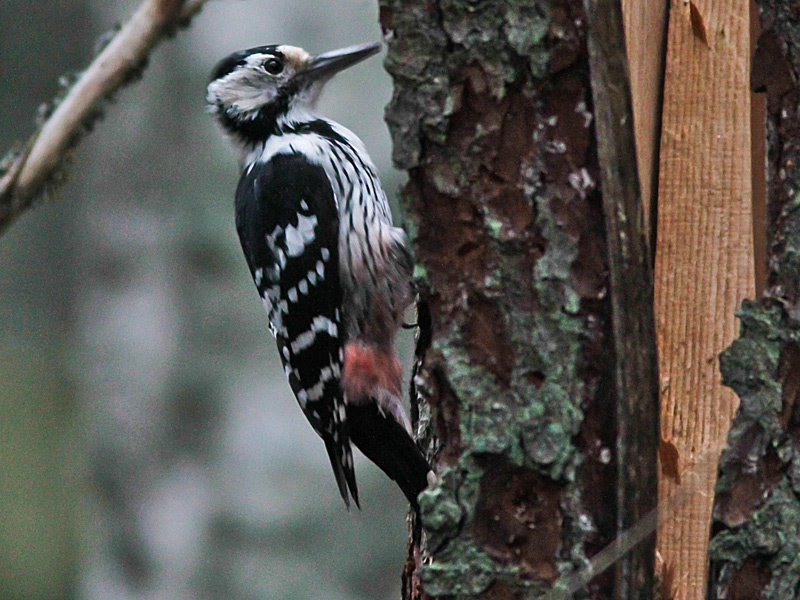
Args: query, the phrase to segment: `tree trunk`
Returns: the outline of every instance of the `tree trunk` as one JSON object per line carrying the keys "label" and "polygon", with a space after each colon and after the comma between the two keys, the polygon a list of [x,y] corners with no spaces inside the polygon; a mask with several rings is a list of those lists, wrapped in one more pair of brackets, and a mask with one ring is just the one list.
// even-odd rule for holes
{"label": "tree trunk", "polygon": [[767,288],[759,302],[745,302],[740,312],[741,335],[723,355],[721,362],[724,383],[734,389],[742,401],[728,438],[729,448],[722,456],[715,500],[713,534],[710,551],[709,598],[778,600],[797,597],[800,586],[800,421],[800,323],[797,318],[800,299],[800,207],[796,190],[800,189],[800,30],[797,26],[797,3],[760,1],[762,31],[754,58],[752,84],[754,91],[765,91],[767,100],[768,256]]}
{"label": "tree trunk", "polygon": [[[419,362],[415,382],[420,436],[432,454],[439,481],[420,497],[422,533],[412,543],[404,579],[404,598],[516,598],[550,589],[561,574],[572,572],[654,506],[657,411],[651,284],[634,166],[626,185],[616,168],[635,165],[619,1],[604,3],[612,9],[616,54],[589,33],[593,73],[591,78],[586,26],[602,8],[578,0],[460,3],[443,0],[381,0],[381,22],[390,42],[387,64],[396,86],[387,117],[393,137],[395,162],[410,174],[402,196],[417,262],[416,274],[421,293]],[[653,540],[641,547],[632,567],[598,577],[588,586],[591,598],[651,598]],[[631,376],[618,356],[638,349],[647,358],[634,360],[645,391],[638,398],[651,420],[620,445],[618,418],[634,407],[619,386]],[[621,130],[620,137],[598,148],[594,131],[613,123]],[[611,284],[633,274],[640,290],[611,290]],[[635,476],[642,482],[632,497],[618,496],[618,482],[628,491]],[[647,341],[644,348],[614,335],[622,331]],[[616,209],[619,221],[607,227],[603,206]],[[609,161],[611,149],[623,150],[618,162]],[[600,195],[601,184],[614,189],[607,199]],[[597,103],[611,103],[595,114],[592,90]],[[621,107],[607,97],[622,92]],[[597,74],[607,77],[604,97]],[[619,499],[632,505],[620,511]],[[611,303],[609,293],[622,294]]]}

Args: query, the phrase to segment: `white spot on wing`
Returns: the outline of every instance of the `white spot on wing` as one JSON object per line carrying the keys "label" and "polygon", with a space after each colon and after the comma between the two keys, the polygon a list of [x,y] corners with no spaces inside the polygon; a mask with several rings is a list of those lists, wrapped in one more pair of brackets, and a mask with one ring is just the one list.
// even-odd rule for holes
{"label": "white spot on wing", "polygon": [[280,275],[280,270],[279,265],[275,264],[266,268],[266,274],[270,281],[274,282],[278,280]]}
{"label": "white spot on wing", "polygon": [[315,385],[307,390],[307,394],[308,400],[314,401],[318,400],[322,397],[323,393],[324,386],[324,382],[320,381]]}
{"label": "white spot on wing", "polygon": [[286,250],[289,256],[296,257],[301,255],[306,245],[314,240],[315,235],[314,231],[318,220],[315,215],[307,216],[299,214],[297,227],[290,225],[286,228],[285,232]]}
{"label": "white spot on wing", "polygon": [[316,337],[316,332],[312,329],[299,334],[291,344],[292,351],[296,354],[312,345]]}
{"label": "white spot on wing", "polygon": [[278,224],[271,233],[266,235],[265,239],[270,249],[274,252],[276,248],[276,240],[279,235],[283,232],[283,228]]}
{"label": "white spot on wing", "polygon": [[331,380],[333,377],[333,369],[329,366],[323,368],[320,372],[320,381],[326,382]]}
{"label": "white spot on wing", "polygon": [[323,316],[318,316],[313,319],[310,329],[298,335],[291,344],[292,352],[296,354],[312,345],[318,332],[325,332],[330,336],[334,338],[338,337],[338,327],[336,323],[328,318]]}

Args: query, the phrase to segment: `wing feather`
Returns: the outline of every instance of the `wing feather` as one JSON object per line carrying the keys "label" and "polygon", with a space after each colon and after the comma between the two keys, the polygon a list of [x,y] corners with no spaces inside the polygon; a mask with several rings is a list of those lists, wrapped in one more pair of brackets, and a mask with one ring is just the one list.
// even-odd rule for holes
{"label": "wing feather", "polygon": [[248,265],[268,315],[290,385],[310,423],[325,443],[341,495],[349,507],[349,494],[358,506],[358,498],[343,395],[340,383],[344,343],[340,309],[342,292],[338,275],[339,220],[332,188],[324,169],[298,153],[274,155],[268,162],[254,164],[243,173],[236,193],[236,226]]}

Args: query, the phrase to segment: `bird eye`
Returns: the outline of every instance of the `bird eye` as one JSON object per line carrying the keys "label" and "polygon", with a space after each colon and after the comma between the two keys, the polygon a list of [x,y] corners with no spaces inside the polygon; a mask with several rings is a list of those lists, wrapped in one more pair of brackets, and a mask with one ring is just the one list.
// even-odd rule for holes
{"label": "bird eye", "polygon": [[281,61],[276,58],[271,58],[264,62],[263,66],[265,70],[269,73],[273,75],[277,75],[282,71],[283,67]]}

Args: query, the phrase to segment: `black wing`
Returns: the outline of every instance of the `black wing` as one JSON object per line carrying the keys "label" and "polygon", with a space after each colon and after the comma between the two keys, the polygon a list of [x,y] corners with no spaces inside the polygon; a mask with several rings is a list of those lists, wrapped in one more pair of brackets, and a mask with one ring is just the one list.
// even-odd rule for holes
{"label": "black wing", "polygon": [[255,163],[246,169],[240,180],[236,196],[236,226],[248,265],[269,316],[270,328],[276,338],[279,350],[291,387],[311,425],[324,441],[342,497],[349,507],[348,488],[357,506],[358,498],[343,395],[340,383],[343,358],[343,344],[340,309],[342,295],[338,273],[338,254],[339,220],[332,189],[324,169],[299,154],[278,154],[265,163]]}

